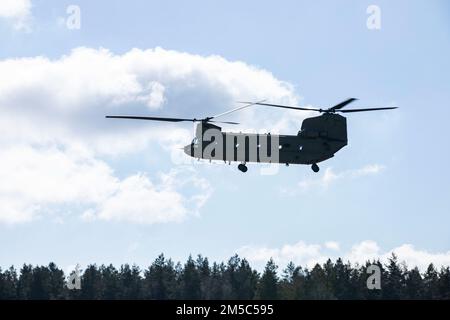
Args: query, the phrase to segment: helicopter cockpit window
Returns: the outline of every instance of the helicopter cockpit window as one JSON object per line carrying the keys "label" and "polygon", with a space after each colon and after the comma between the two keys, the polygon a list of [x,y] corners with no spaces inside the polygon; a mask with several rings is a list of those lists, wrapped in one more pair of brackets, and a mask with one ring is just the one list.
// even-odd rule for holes
{"label": "helicopter cockpit window", "polygon": [[198,138],[196,137],[192,140],[192,144],[195,145],[199,144],[198,143]]}

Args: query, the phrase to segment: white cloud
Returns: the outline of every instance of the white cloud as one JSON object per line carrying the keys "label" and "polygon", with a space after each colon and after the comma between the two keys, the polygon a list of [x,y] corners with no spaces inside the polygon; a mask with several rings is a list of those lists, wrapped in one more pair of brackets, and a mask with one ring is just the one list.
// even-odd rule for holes
{"label": "white cloud", "polygon": [[302,241],[292,245],[286,244],[278,248],[274,248],[263,246],[244,246],[236,250],[238,254],[246,258],[258,268],[262,268],[267,261],[272,257],[277,264],[284,267],[291,261],[298,265],[305,266],[311,268],[317,263],[323,263],[329,258],[334,260],[340,257],[346,262],[365,264],[365,262],[379,259],[382,262],[386,264],[394,252],[397,255],[399,262],[404,262],[410,268],[417,266],[420,270],[425,271],[429,264],[432,263],[439,268],[442,266],[450,266],[450,251],[444,252],[432,252],[416,249],[412,244],[404,244],[389,250],[383,251],[375,241],[367,240],[354,245],[348,250],[342,250],[338,242],[327,242],[323,244],[308,244]]}
{"label": "white cloud", "polygon": [[337,173],[335,173],[331,167],[326,168],[325,172],[321,178],[317,180],[305,180],[300,182],[299,186],[305,189],[315,185],[320,186],[326,188],[336,181],[344,179],[352,179],[380,173],[380,172],[386,168],[382,165],[376,164],[370,164],[361,168],[349,170]]}
{"label": "white cloud", "polygon": [[[211,188],[207,182],[196,176],[192,169],[174,171],[162,176],[159,183],[153,183],[145,174],[135,174],[121,180],[115,176],[109,165],[102,161],[80,153],[76,150],[60,150],[55,148],[37,149],[30,147],[16,147],[0,151],[2,162],[0,169],[0,223],[16,223],[30,221],[54,206],[71,204],[87,208],[84,214],[84,218],[145,223],[149,224],[182,221],[191,213],[196,214],[211,193]],[[187,198],[180,193],[187,183],[194,195]],[[202,201],[192,201],[200,196]],[[51,210],[58,212],[56,208]]]}
{"label": "white cloud", "polygon": [[236,253],[246,258],[251,262],[258,264],[265,263],[271,258],[273,258],[275,262],[284,266],[291,261],[297,264],[312,265],[318,262],[321,255],[321,245],[315,244],[307,244],[302,241],[300,241],[292,245],[290,244],[286,244],[279,248],[273,248],[254,246],[245,246],[238,249]]}
{"label": "white cloud", "polygon": [[329,241],[324,244],[325,248],[332,250],[338,251],[339,249],[340,251],[340,246],[338,242],[333,241]]}
{"label": "white cloud", "polygon": [[[180,170],[173,170],[168,174],[161,175],[161,183],[157,185],[153,184],[145,175],[139,174],[131,176],[120,182],[117,188],[106,200],[101,202],[96,209],[90,209],[84,213],[83,217],[90,220],[97,219],[109,221],[124,221],[147,224],[173,222],[181,222],[190,214],[196,214],[212,193],[211,187],[207,181],[196,176],[194,171],[191,169],[188,176],[183,176],[184,172]],[[187,196],[178,191],[186,185],[196,193]]]}
{"label": "white cloud", "polygon": [[417,249],[411,244],[404,244],[383,252],[376,242],[372,241],[364,241],[352,247],[351,251],[346,255],[346,259],[352,261],[356,261],[363,264],[365,261],[380,258],[380,260],[385,262],[395,253],[400,261],[406,263],[409,267],[416,266],[421,270],[425,270],[431,262],[437,267],[446,266],[450,266],[450,251],[444,252],[431,252],[424,250]]}
{"label": "white cloud", "polygon": [[60,150],[54,147],[48,148],[36,148],[29,146],[17,146],[15,147],[5,147],[0,150],[0,156],[2,160],[0,168],[0,204],[0,222],[7,223],[14,223],[30,221],[48,206],[73,202],[78,203],[91,203],[101,201],[114,187],[117,182],[112,175],[112,170],[104,163],[98,160],[78,154],[76,150]]}
{"label": "white cloud", "polygon": [[2,0],[0,3],[0,18],[6,19],[12,23],[15,29],[22,30],[29,30],[29,23],[31,16],[31,0]]}
{"label": "white cloud", "polygon": [[299,192],[305,192],[310,190],[313,188],[325,189],[329,188],[332,184],[340,180],[349,179],[354,179],[366,176],[379,174],[381,172],[385,169],[385,166],[377,164],[370,164],[361,168],[344,171],[336,173],[331,167],[326,168],[324,173],[318,178],[305,179],[299,182],[298,185],[299,188],[292,188],[288,189],[284,188],[280,189],[280,193],[287,195],[295,195]]}
{"label": "white cloud", "polygon": [[345,256],[346,260],[355,262],[362,263],[369,260],[370,261],[378,258],[382,256],[381,249],[375,241],[371,241],[367,240],[357,244],[353,245],[350,251]]}
{"label": "white cloud", "polygon": [[111,220],[128,220],[140,223],[149,223],[175,221],[180,222],[186,215],[186,209],[182,204],[183,199],[181,194],[163,185],[159,190],[144,176],[140,175],[136,175],[127,178],[122,183],[116,194],[100,205],[98,216],[100,219]]}
{"label": "white cloud", "polygon": [[[169,124],[108,120],[103,117],[108,114],[158,114],[164,116],[199,117],[216,114],[234,106],[235,101],[240,100],[266,98],[274,102],[295,104],[298,100],[291,85],[277,79],[267,71],[239,62],[231,62],[219,56],[201,56],[158,48],[146,50],[134,49],[118,56],[105,49],[94,49],[81,47],[57,59],[42,57],[0,59],[0,150],[2,161],[0,188],[0,223],[18,223],[32,220],[49,212],[58,212],[58,207],[76,207],[85,218],[146,223],[181,221],[190,213],[196,213],[210,195],[208,183],[199,177],[177,179],[187,173],[194,177],[194,172],[183,170],[154,175],[151,180],[147,175],[136,173],[120,179],[114,172],[110,160],[132,153],[136,157],[155,154],[155,144],[170,149],[189,142],[192,136],[192,127],[173,126]],[[246,126],[275,126],[280,124],[298,126],[299,114],[293,119],[280,112],[265,119],[254,110],[248,110],[234,116]],[[153,182],[159,176],[160,182]]]}
{"label": "white cloud", "polygon": [[401,261],[406,261],[410,265],[417,265],[421,270],[425,270],[427,266],[431,263],[438,267],[443,266],[450,266],[450,251],[437,253],[432,253],[424,250],[420,250],[416,249],[413,245],[409,244],[404,244],[398,247],[397,247],[392,250],[398,256]]}
{"label": "white cloud", "polygon": [[165,94],[165,87],[161,84],[157,82],[154,82],[149,84],[150,93],[149,94],[146,100],[147,100],[147,104],[150,109],[156,109],[161,107],[165,101],[164,92]]}
{"label": "white cloud", "polygon": [[[105,49],[93,49],[81,47],[73,50],[69,55],[53,60],[41,57],[0,60],[0,110],[4,111],[1,121],[0,133],[9,139],[43,142],[81,142],[97,151],[121,153],[145,146],[152,138],[157,140],[164,137],[165,133],[158,129],[162,127],[159,123],[146,124],[129,121],[104,120],[104,115],[114,113],[125,114],[129,113],[148,114],[156,110],[162,115],[189,117],[202,117],[219,113],[234,106],[237,100],[248,99],[252,100],[263,97],[275,102],[294,103],[298,100],[291,85],[275,79],[269,72],[238,62],[230,62],[218,56],[205,57],[158,48],[147,50],[133,49],[122,55],[115,55]],[[249,127],[261,125],[270,128],[287,121],[286,113],[278,112],[276,117],[260,116],[252,109],[233,116]],[[115,140],[117,148],[104,149],[105,141]],[[289,120],[292,129],[299,126],[297,118]],[[119,147],[125,145],[125,151]],[[141,137],[147,137],[144,142]]]}

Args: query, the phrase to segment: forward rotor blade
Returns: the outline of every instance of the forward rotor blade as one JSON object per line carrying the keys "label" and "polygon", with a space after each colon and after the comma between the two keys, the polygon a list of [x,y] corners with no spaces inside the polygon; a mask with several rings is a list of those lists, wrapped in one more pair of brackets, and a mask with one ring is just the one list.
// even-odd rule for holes
{"label": "forward rotor blade", "polygon": [[199,122],[203,121],[207,122],[220,123],[236,125],[240,124],[236,122],[226,121],[213,121],[206,119],[193,119],[175,118],[155,117],[135,116],[106,116],[106,118],[120,119],[124,119],[145,120],[157,121],[172,122],[181,122],[185,121],[192,122]]}
{"label": "forward rotor blade", "polygon": [[240,124],[236,122],[222,121],[212,121],[208,120],[207,122],[214,123],[221,123],[226,124],[237,125]]}
{"label": "forward rotor blade", "polygon": [[350,98],[334,106],[329,109],[330,111],[335,110],[336,110],[340,109],[353,102],[359,99],[354,98]]}
{"label": "forward rotor blade", "polygon": [[[308,108],[299,107],[295,107],[282,105],[263,103],[258,102],[253,104],[258,105],[269,106],[273,107],[289,109],[295,110],[308,111],[316,111],[320,112],[324,110],[320,109]],[[251,103],[249,102],[239,102],[242,103]]]}
{"label": "forward rotor blade", "polygon": [[382,108],[370,108],[356,109],[340,110],[336,110],[336,112],[346,113],[359,112],[372,111],[383,110],[387,110],[396,109],[399,107],[384,107]]}
{"label": "forward rotor blade", "polygon": [[223,116],[240,110],[244,109],[262,102],[266,101],[266,99],[256,102],[250,102],[246,103],[246,105],[239,107],[233,109],[222,113],[214,116],[209,118],[211,118],[211,119]]}
{"label": "forward rotor blade", "polygon": [[191,122],[200,121],[196,119],[172,118],[158,117],[136,116],[106,116],[106,118],[123,119],[145,120],[157,121],[174,122],[190,121]]}

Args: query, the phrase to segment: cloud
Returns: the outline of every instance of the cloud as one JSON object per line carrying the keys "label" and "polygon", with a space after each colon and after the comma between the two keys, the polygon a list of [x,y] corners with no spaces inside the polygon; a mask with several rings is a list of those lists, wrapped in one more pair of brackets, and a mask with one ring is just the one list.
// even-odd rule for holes
{"label": "cloud", "polygon": [[332,184],[338,181],[346,179],[356,179],[362,177],[379,174],[381,172],[385,169],[385,165],[375,164],[370,164],[361,168],[344,171],[336,173],[331,167],[326,168],[324,173],[319,178],[305,179],[299,182],[298,185],[299,188],[289,188],[291,189],[284,188],[280,189],[280,192],[285,195],[295,195],[299,192],[305,192],[310,190],[313,188],[325,189],[329,188]]}
{"label": "cloud", "polygon": [[[89,220],[99,219],[109,221],[122,221],[148,224],[174,222],[182,222],[190,214],[197,214],[199,210],[210,196],[212,191],[211,187],[207,181],[196,176],[191,169],[189,177],[181,177],[183,172],[179,170],[173,170],[168,174],[162,175],[160,184],[155,185],[145,175],[139,174],[128,177],[119,183],[116,189],[107,199],[98,204],[97,209],[89,209],[83,214],[83,218]],[[198,190],[198,193],[188,196],[182,194],[179,190],[187,184],[191,189]]]}
{"label": "cloud", "polygon": [[[120,113],[148,114],[157,112],[161,115],[192,117],[202,117],[219,113],[234,106],[236,100],[247,99],[252,100],[263,97],[275,102],[296,103],[297,99],[292,86],[275,78],[267,71],[239,62],[230,62],[219,56],[206,57],[158,48],[146,50],[133,49],[123,55],[116,55],[105,49],[94,49],[82,47],[73,50],[70,54],[54,60],[43,57],[8,59],[0,61],[0,109],[5,112],[0,128],[0,133],[10,139],[43,142],[80,142],[99,151],[121,153],[145,146],[145,141],[138,137],[147,136],[147,144],[151,138],[160,139],[167,130],[161,134],[162,125],[158,123],[147,124],[128,121],[109,121],[104,119],[105,114]],[[278,112],[276,117],[265,117],[249,109],[234,116],[250,127],[260,125],[270,128],[286,121],[286,113]],[[119,148],[111,148],[107,151],[102,146],[112,138]],[[298,125],[297,118],[289,122],[293,128]]]}
{"label": "cloud", "polygon": [[0,18],[4,18],[12,23],[14,28],[18,30],[22,30],[29,31],[30,29],[29,23],[31,18],[31,6],[32,8],[31,0],[2,0],[0,3]]}
{"label": "cloud", "polygon": [[328,249],[338,251],[340,250],[340,246],[338,242],[333,241],[329,241],[324,244],[324,247]]}
{"label": "cloud", "polygon": [[354,245],[348,250],[341,250],[338,242],[327,242],[323,244],[310,244],[300,241],[295,244],[286,244],[278,248],[272,248],[264,246],[244,246],[235,251],[240,255],[246,258],[261,269],[271,257],[279,266],[285,266],[291,261],[298,265],[305,266],[311,268],[317,263],[323,264],[329,258],[334,260],[340,257],[345,261],[349,261],[352,263],[364,264],[368,261],[379,260],[386,264],[394,252],[397,256],[399,261],[404,263],[411,268],[417,266],[421,271],[425,271],[429,264],[432,263],[439,268],[442,266],[450,266],[450,251],[444,252],[432,252],[416,249],[412,244],[404,244],[389,250],[383,251],[375,241],[367,240]]}
{"label": "cloud", "polygon": [[237,253],[257,265],[265,264],[271,257],[275,262],[281,265],[286,265],[291,261],[295,263],[310,266],[326,258],[322,256],[321,252],[322,246],[317,244],[307,244],[302,241],[300,241],[294,244],[286,244],[279,248],[272,248],[261,246],[244,246],[238,249]]}
{"label": "cloud", "polygon": [[374,175],[379,173],[386,168],[382,165],[376,164],[370,164],[361,168],[349,170],[337,173],[335,173],[331,167],[326,168],[324,173],[321,178],[314,180],[304,180],[299,183],[299,186],[303,189],[308,189],[314,186],[318,186],[320,187],[327,188],[333,183],[339,180],[346,179],[353,179],[362,177],[370,175]]}
{"label": "cloud", "polygon": [[[145,50],[133,49],[119,56],[106,49],[80,47],[57,59],[52,59],[42,56],[0,60],[0,150],[2,161],[0,188],[0,223],[20,223],[43,217],[50,212],[75,211],[88,220],[127,221],[139,223],[154,223],[184,220],[191,213],[197,213],[211,194],[208,183],[188,169],[176,166],[177,170],[166,172],[154,172],[151,178],[138,167],[132,167],[124,159],[129,155],[138,158],[149,156],[164,157],[155,150],[170,150],[189,142],[192,136],[192,128],[168,124],[110,120],[103,117],[108,114],[157,114],[163,116],[200,117],[217,114],[234,106],[237,100],[266,98],[273,102],[295,104],[298,100],[291,84],[277,79],[268,71],[237,61],[229,61],[219,56],[202,56],[158,48]],[[254,109],[237,114],[233,118],[249,126],[275,127],[281,125],[296,129],[300,115],[292,117],[278,111],[275,116],[262,115]],[[118,161],[125,161],[120,165],[134,172],[120,178],[113,165]]]}
{"label": "cloud", "polygon": [[[2,162],[0,169],[0,222],[11,224],[30,221],[50,210],[57,213],[67,209],[64,205],[73,204],[86,209],[82,217],[91,220],[123,221],[150,224],[182,221],[190,214],[196,214],[211,194],[211,188],[207,182],[197,176],[193,169],[181,170],[173,170],[160,177],[160,182],[153,183],[148,176],[140,173],[121,179],[115,176],[112,168],[105,162],[91,157],[87,154],[82,154],[77,150],[61,150],[54,148],[37,149],[30,147],[15,147],[0,151]],[[188,184],[194,195],[188,197],[181,194],[182,189]],[[58,205],[63,207],[58,210]]]}
{"label": "cloud", "polygon": [[149,93],[148,97],[144,98],[144,102],[146,99],[147,103],[147,106],[151,109],[155,109],[161,107],[165,101],[164,92],[165,94],[165,87],[161,84],[157,82],[155,82],[149,84],[150,93]]}
{"label": "cloud", "polygon": [[375,241],[371,241],[367,240],[357,244],[353,245],[350,251],[345,256],[347,260],[355,262],[362,263],[376,259],[381,257],[384,254],[381,254],[381,249]]}
{"label": "cloud", "polygon": [[45,148],[38,148],[29,146],[2,147],[0,154],[2,161],[0,168],[0,217],[0,222],[7,223],[14,223],[30,221],[51,205],[69,203],[92,203],[102,201],[118,181],[112,176],[112,170],[103,162],[90,157],[81,155],[75,150],[60,150],[55,147]]}
{"label": "cloud", "polygon": [[327,187],[331,184],[338,180],[345,179],[353,179],[362,177],[370,175],[374,175],[379,173],[386,168],[385,166],[377,164],[370,164],[358,169],[344,171],[340,173],[334,173],[331,167],[326,169],[326,170],[321,182],[322,186]]}

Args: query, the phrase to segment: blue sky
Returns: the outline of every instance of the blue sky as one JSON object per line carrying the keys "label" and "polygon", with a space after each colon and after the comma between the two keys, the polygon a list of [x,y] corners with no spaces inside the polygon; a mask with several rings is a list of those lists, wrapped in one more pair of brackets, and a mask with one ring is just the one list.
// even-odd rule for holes
{"label": "blue sky", "polygon": [[[0,265],[43,264],[53,261],[62,266],[93,263],[136,263],[145,267],[161,252],[179,261],[197,252],[220,261],[239,251],[257,266],[273,255],[281,265],[290,260],[307,265],[337,255],[356,261],[375,256],[385,257],[394,249],[408,264],[450,264],[450,207],[448,129],[450,89],[450,6],[447,1],[245,1],[70,1],[32,1],[13,12],[0,6],[0,96],[3,172],[0,187]],[[245,176],[233,165],[174,162],[172,150],[191,139],[192,125],[166,126],[150,123],[111,123],[102,118],[109,113],[165,114],[190,117],[219,113],[233,106],[234,100],[265,98],[275,102],[328,107],[349,97],[361,99],[354,106],[399,106],[399,110],[348,115],[349,145],[331,159],[321,164],[321,173],[315,174],[306,166],[280,167],[276,175],[261,175],[259,166],[250,165]],[[243,112],[231,118],[246,121],[241,128],[275,128],[285,133],[296,133],[305,115],[262,109]],[[369,30],[366,25],[368,5],[377,5],[381,11],[381,30]],[[71,30],[66,27],[68,5],[80,6],[81,29]],[[28,213],[18,220],[18,208]]]}

